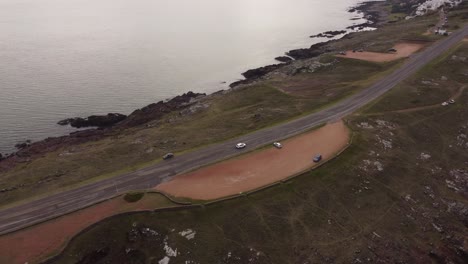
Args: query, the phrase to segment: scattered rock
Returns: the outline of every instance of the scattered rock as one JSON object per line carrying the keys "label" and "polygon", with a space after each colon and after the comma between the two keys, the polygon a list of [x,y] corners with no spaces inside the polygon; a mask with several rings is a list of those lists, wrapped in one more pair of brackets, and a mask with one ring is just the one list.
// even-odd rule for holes
{"label": "scattered rock", "polygon": [[376,161],[375,160],[374,165],[378,171],[382,171],[384,170],[383,167],[382,163],[378,161]]}
{"label": "scattered rock", "polygon": [[380,141],[381,145],[382,143],[385,150],[390,149],[392,149],[393,148],[392,141],[390,140],[381,139]]}
{"label": "scattered rock", "polygon": [[441,226],[437,225],[434,223],[432,223],[432,225],[439,233],[443,233],[444,231],[444,230]]}
{"label": "scattered rock", "polygon": [[356,126],[360,127],[359,128],[369,129],[373,129],[374,127],[367,122],[362,122]]}
{"label": "scattered rock", "polygon": [[293,60],[291,57],[285,56],[278,56],[280,57],[276,57],[275,60],[282,62],[289,62]]}
{"label": "scattered rock", "polygon": [[426,160],[432,157],[430,156],[432,155],[427,154],[423,152],[423,153],[420,154],[420,159],[422,160]]}
{"label": "scattered rock", "polygon": [[170,258],[166,256],[164,258],[159,261],[158,260],[158,264],[169,264]]}
{"label": "scattered rock", "polygon": [[148,154],[149,154],[153,152],[154,150],[154,148],[152,147],[150,148],[149,148],[144,152]]}
{"label": "scattered rock", "polygon": [[467,59],[467,57],[462,56],[452,55],[451,59],[455,61],[465,62]]}
{"label": "scattered rock", "polygon": [[455,191],[455,192],[462,193],[466,195],[468,195],[468,172],[464,170],[458,169],[454,170],[449,171],[450,178],[446,180],[447,187]]}
{"label": "scattered rock", "polygon": [[189,229],[179,232],[179,236],[180,235],[184,237],[188,240],[190,240],[194,238],[196,234],[196,232],[191,229]]}
{"label": "scattered rock", "polygon": [[435,82],[427,80],[422,80],[421,83],[425,85],[435,86],[439,86],[439,84]]}

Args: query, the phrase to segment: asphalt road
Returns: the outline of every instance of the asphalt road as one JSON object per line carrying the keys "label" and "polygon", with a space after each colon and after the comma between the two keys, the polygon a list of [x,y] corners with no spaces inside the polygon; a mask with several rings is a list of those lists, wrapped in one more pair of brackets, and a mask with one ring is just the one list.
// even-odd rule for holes
{"label": "asphalt road", "polygon": [[[149,188],[168,180],[176,174],[225,159],[239,154],[303,132],[323,123],[342,118],[375,99],[392,88],[463,39],[468,33],[468,26],[435,43],[423,51],[412,56],[397,70],[364,90],[324,110],[282,124],[245,135],[235,139],[216,144],[191,152],[143,169],[83,186],[72,190],[66,191],[0,211],[0,235],[15,231],[83,208],[101,201],[114,197],[119,194],[132,190]],[[237,151],[234,147],[237,142],[247,142],[247,149]]]}

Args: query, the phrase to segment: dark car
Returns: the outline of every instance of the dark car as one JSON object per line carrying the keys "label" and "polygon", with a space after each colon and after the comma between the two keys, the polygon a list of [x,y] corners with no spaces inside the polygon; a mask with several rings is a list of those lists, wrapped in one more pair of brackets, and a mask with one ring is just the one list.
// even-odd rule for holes
{"label": "dark car", "polygon": [[319,154],[317,155],[313,158],[314,163],[315,161],[316,163],[321,161],[322,159],[322,155]]}
{"label": "dark car", "polygon": [[163,160],[165,160],[170,159],[174,157],[174,154],[172,153],[168,153],[163,156]]}

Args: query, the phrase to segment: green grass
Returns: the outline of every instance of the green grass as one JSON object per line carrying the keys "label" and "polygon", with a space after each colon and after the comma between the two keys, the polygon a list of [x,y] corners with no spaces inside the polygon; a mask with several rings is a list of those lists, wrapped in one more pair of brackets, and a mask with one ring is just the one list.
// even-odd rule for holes
{"label": "green grass", "polygon": [[[448,185],[448,181],[457,181],[451,174],[458,169],[466,172],[468,156],[462,134],[468,134],[468,91],[462,94],[458,103],[449,107],[406,113],[393,113],[388,111],[408,107],[408,102],[404,98],[409,97],[419,78],[434,78],[434,72],[442,70],[451,63],[451,55],[465,54],[468,50],[468,45],[462,45],[402,84],[380,99],[387,106],[383,109],[375,104],[364,110],[363,114],[384,112],[376,116],[357,115],[349,118],[349,123],[356,135],[350,148],[336,159],[324,166],[278,186],[236,199],[197,209],[154,213],[142,213],[110,219],[101,223],[75,239],[66,249],[57,263],[76,263],[99,249],[105,248],[108,253],[101,259],[94,259],[94,263],[157,263],[167,254],[163,250],[165,243],[178,251],[179,256],[171,258],[170,263],[184,263],[189,260],[200,263],[351,263],[357,259],[371,263],[386,262],[399,263],[434,263],[436,258],[430,256],[429,252],[452,263],[464,263],[458,249],[463,248],[464,234],[466,230],[466,217],[449,207],[457,202],[466,206],[468,202],[463,182],[455,183],[463,191],[456,191]],[[154,236],[139,236],[135,239],[128,240],[131,233],[148,227],[159,234]],[[178,233],[189,228],[196,232],[194,239],[188,240]],[[432,100],[432,93],[421,93],[420,98],[425,101]],[[444,231],[440,234],[434,226],[442,226]],[[421,153],[429,154],[430,158],[422,160]],[[385,146],[384,142],[391,142],[391,146]],[[364,122],[369,125],[363,129]],[[133,254],[125,253],[130,249]]]}

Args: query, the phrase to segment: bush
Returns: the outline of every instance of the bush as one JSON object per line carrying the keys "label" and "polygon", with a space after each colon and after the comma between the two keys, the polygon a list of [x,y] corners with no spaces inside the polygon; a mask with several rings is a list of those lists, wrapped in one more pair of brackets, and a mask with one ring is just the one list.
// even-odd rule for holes
{"label": "bush", "polygon": [[145,193],[139,192],[131,192],[133,193],[128,193],[124,195],[124,200],[130,203],[133,203],[138,201],[143,198],[144,194]]}

